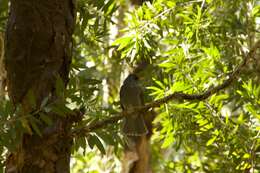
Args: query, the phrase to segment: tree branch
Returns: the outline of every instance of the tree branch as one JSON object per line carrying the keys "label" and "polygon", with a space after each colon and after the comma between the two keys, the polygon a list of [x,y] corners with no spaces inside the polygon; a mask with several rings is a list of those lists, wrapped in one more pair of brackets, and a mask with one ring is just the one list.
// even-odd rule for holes
{"label": "tree branch", "polygon": [[243,59],[241,63],[235,68],[235,70],[227,75],[227,79],[221,84],[214,87],[210,88],[204,92],[199,94],[186,94],[182,92],[175,92],[163,98],[147,104],[144,106],[136,108],[133,112],[127,113],[127,114],[122,112],[118,113],[118,115],[102,120],[95,122],[94,122],[87,126],[82,128],[73,130],[71,134],[73,135],[71,136],[77,136],[82,134],[86,134],[92,131],[103,127],[107,125],[115,123],[124,117],[130,114],[137,112],[143,112],[147,111],[152,108],[158,107],[163,104],[168,102],[174,99],[183,100],[202,100],[206,99],[212,95],[224,89],[230,85],[236,78],[241,71],[242,71],[243,67],[247,65],[248,61],[255,56],[256,52],[260,47],[260,39],[252,48],[248,53]]}

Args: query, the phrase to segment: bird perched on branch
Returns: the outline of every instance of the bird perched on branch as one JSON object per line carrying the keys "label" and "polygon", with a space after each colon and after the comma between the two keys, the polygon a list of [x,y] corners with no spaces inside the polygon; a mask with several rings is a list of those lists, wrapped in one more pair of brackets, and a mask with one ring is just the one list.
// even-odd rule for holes
{"label": "bird perched on branch", "polygon": [[147,129],[144,120],[143,114],[141,113],[136,112],[138,113],[127,114],[131,112],[136,108],[144,105],[143,92],[143,91],[139,83],[138,75],[134,74],[129,74],[127,78],[124,81],[122,87],[121,85],[120,94],[120,100],[121,106],[123,110],[126,114],[126,116],[123,121],[123,125],[122,129],[123,133],[127,136],[141,136],[147,134]]}

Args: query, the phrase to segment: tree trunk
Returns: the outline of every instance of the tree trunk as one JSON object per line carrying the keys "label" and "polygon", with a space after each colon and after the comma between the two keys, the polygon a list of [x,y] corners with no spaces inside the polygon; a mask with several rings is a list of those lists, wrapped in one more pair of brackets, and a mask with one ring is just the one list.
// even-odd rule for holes
{"label": "tree trunk", "polygon": [[[62,99],[57,95],[55,91],[56,82],[58,78],[62,80],[65,88],[68,81],[68,76],[71,59],[72,36],[75,18],[74,13],[74,3],[70,0],[11,0],[10,13],[6,34],[6,59],[5,59],[7,75],[7,84],[9,97],[15,106],[21,105],[23,111],[21,116],[26,115],[38,109],[44,98],[48,97],[50,102],[56,102]],[[53,120],[53,124],[50,126],[40,124],[41,137],[33,132],[24,134],[21,143],[17,146],[16,150],[11,152],[6,161],[6,173],[64,173],[69,172],[70,152],[72,144],[72,139],[67,135],[72,123],[65,118],[58,117],[55,113],[50,112],[47,116]],[[32,94],[35,99],[35,105],[30,105],[30,98]],[[34,113],[34,119],[40,116]]]}
{"label": "tree trunk", "polygon": [[2,99],[2,98],[5,94],[6,78],[6,72],[4,67],[4,63],[3,59],[4,55],[4,35],[1,31],[0,34],[0,99]]}

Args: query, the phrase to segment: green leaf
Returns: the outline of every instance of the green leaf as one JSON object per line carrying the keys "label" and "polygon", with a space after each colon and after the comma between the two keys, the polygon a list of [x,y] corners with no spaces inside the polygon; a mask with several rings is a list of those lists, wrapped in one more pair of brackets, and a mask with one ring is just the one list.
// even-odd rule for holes
{"label": "green leaf", "polygon": [[54,105],[50,107],[52,108],[50,108],[52,112],[53,112],[60,116],[64,117],[72,113],[72,110],[67,107],[62,101],[61,103],[54,104]]}
{"label": "green leaf", "polygon": [[27,119],[28,118],[20,118],[20,123],[21,121],[22,126],[26,131],[28,133],[31,135],[33,134],[32,130],[30,126],[30,124]]}
{"label": "green leaf", "polygon": [[171,1],[167,1],[166,3],[168,7],[172,8],[176,6],[176,2]]}
{"label": "green leaf", "polygon": [[86,144],[86,138],[84,137],[80,137],[78,138],[77,139],[77,143],[78,147],[77,145],[78,149],[80,147],[84,150],[84,154],[85,154]]}
{"label": "green leaf", "polygon": [[170,135],[166,137],[161,147],[164,148],[166,148],[170,146],[174,143],[175,140],[173,136],[171,135]]}
{"label": "green leaf", "polygon": [[260,120],[260,113],[259,115],[251,104],[247,104],[246,107],[247,110],[255,117]]}
{"label": "green leaf", "polygon": [[10,102],[12,101],[5,101],[3,104],[2,102],[3,110],[1,110],[1,116],[7,117],[14,112],[14,107],[12,103]]}
{"label": "green leaf", "polygon": [[109,13],[107,12],[110,6],[112,6],[114,2],[114,0],[109,0],[102,8],[103,11],[106,12],[107,15]]}
{"label": "green leaf", "polygon": [[115,136],[110,136],[112,135],[103,131],[99,133],[98,132],[98,136],[107,144],[111,145],[115,145],[116,143],[115,144],[116,140],[115,142]]}
{"label": "green leaf", "polygon": [[105,150],[103,145],[100,140],[96,135],[89,135],[88,139],[87,137],[88,143],[89,145],[92,150],[94,146],[98,146],[97,147],[103,155],[104,153],[105,155]]}
{"label": "green leaf", "polygon": [[40,124],[40,121],[34,117],[32,115],[29,119],[30,125],[31,125],[33,130],[38,134],[36,135],[42,136],[42,134],[37,124]]}
{"label": "green leaf", "polygon": [[258,5],[254,7],[252,11],[253,12],[251,12],[253,17],[259,17],[260,15],[260,5]]}
{"label": "green leaf", "polygon": [[51,111],[60,116],[65,117],[66,116],[66,112],[60,107],[54,106],[56,107],[52,107],[51,110]]}
{"label": "green leaf", "polygon": [[45,97],[41,103],[40,107],[42,108],[46,106],[49,100],[49,97]]}
{"label": "green leaf", "polygon": [[174,63],[170,62],[168,60],[166,61],[162,62],[164,63],[159,64],[159,67],[168,68],[166,69],[171,69],[175,67],[176,65]]}
{"label": "green leaf", "polygon": [[207,141],[206,146],[212,145],[215,141],[217,138],[217,136],[212,137],[210,140]]}
{"label": "green leaf", "polygon": [[47,115],[43,113],[39,113],[40,115],[40,119],[48,125],[52,125],[52,123],[53,123],[51,118]]}
{"label": "green leaf", "polygon": [[127,37],[123,37],[118,39],[114,41],[112,45],[118,45],[119,44],[118,50],[121,50],[126,47],[133,44],[133,41],[134,37],[133,36],[129,36]]}

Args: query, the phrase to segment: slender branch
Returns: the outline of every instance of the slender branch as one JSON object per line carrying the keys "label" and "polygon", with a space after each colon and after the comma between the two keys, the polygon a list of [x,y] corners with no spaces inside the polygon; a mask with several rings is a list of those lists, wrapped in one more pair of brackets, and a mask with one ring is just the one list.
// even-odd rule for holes
{"label": "slender branch", "polygon": [[158,107],[163,104],[175,99],[182,100],[202,100],[206,99],[212,95],[224,89],[230,85],[236,78],[241,71],[242,71],[243,67],[247,65],[248,61],[255,56],[256,52],[260,47],[260,39],[244,57],[242,61],[235,69],[235,70],[227,75],[227,79],[221,84],[214,87],[210,88],[204,92],[199,94],[186,94],[182,92],[175,92],[163,98],[147,104],[146,105],[141,107],[137,107],[134,111],[129,113],[125,113],[121,112],[117,115],[106,119],[91,123],[91,124],[85,127],[72,131],[72,136],[77,136],[80,134],[86,134],[94,130],[99,129],[107,125],[115,123],[121,119],[125,116],[137,112],[144,112],[152,108]]}

